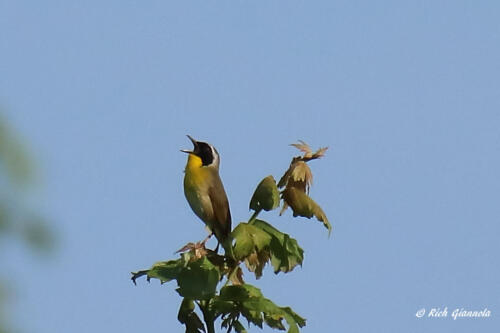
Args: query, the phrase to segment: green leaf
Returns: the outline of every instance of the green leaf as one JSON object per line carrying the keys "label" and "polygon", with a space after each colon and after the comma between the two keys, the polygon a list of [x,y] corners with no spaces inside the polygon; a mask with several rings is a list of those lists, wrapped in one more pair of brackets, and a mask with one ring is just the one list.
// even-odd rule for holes
{"label": "green leaf", "polygon": [[209,299],[215,295],[217,285],[220,280],[220,274],[218,269],[205,257],[204,257],[196,261],[190,263],[185,267],[181,271],[177,277],[177,282],[179,287],[177,290],[180,295],[184,297],[200,300],[203,299]]}
{"label": "green leaf", "polygon": [[249,207],[253,210],[256,211],[264,210],[267,211],[273,210],[279,206],[280,198],[278,188],[277,188],[275,179],[271,175],[264,178],[258,185],[251,199]]}
{"label": "green leaf", "polygon": [[220,292],[219,299],[222,300],[229,301],[227,300],[234,301],[242,301],[246,300],[250,297],[262,297],[263,295],[259,289],[249,284],[244,284],[240,285],[232,285],[223,287]]}
{"label": "green leaf", "polygon": [[172,281],[170,280],[176,279],[186,264],[180,259],[176,260],[172,260],[164,262],[159,262],[153,265],[151,269],[147,271],[148,279],[153,278],[159,279],[162,283]]}
{"label": "green leaf", "polygon": [[276,315],[264,314],[264,322],[270,327],[275,328],[281,330],[285,330],[285,327],[282,322],[282,317],[278,315]]}
{"label": "green leaf", "polygon": [[196,333],[205,332],[205,328],[202,322],[198,316],[194,311],[195,306],[194,301],[190,299],[184,298],[182,302],[179,310],[178,317],[179,322],[180,322],[186,326],[186,333]]}
{"label": "green leaf", "polygon": [[237,320],[234,321],[233,326],[236,332],[239,333],[246,333],[248,332],[242,324]]}
{"label": "green leaf", "polygon": [[303,260],[303,251],[296,241],[287,234],[281,232],[269,224],[261,220],[254,220],[251,224],[243,223],[237,226],[233,232],[233,236],[236,240],[234,252],[239,260],[244,260],[246,266],[250,272],[254,272],[257,279],[261,277],[265,265],[270,261],[274,269],[274,273],[292,271],[297,265],[301,265]]}
{"label": "green leaf", "polygon": [[239,260],[243,259],[248,256],[255,251],[259,251],[263,249],[268,246],[271,240],[271,236],[265,232],[258,228],[250,224],[246,223],[241,223],[232,231],[232,236],[235,241],[234,249],[234,253],[235,257]]}
{"label": "green leaf", "polygon": [[286,273],[291,271],[298,265],[302,265],[304,253],[303,249],[298,244],[296,240],[292,238],[287,234],[280,231],[265,221],[259,220],[254,220],[253,225],[269,234],[272,238],[269,248],[269,250],[271,257],[271,262],[275,273],[282,272]]}
{"label": "green leaf", "polygon": [[299,327],[305,326],[305,319],[301,317],[288,307],[280,307],[268,299],[264,297],[259,289],[249,284],[223,287],[220,292],[220,296],[216,296],[213,303],[213,307],[218,315],[222,315],[224,319],[222,327],[235,328],[237,332],[240,332],[237,327],[237,318],[243,316],[251,323],[262,328],[263,323],[272,328],[284,330],[283,319],[287,323],[289,328],[288,332],[299,332]]}
{"label": "green leaf", "polygon": [[289,307],[282,307],[284,308],[280,308],[287,314],[285,315],[290,316],[290,321],[295,321],[298,325],[298,326],[302,327],[306,325],[306,319],[302,317],[295,312]]}
{"label": "green leaf", "polygon": [[[294,187],[287,187],[282,193],[282,197],[284,200],[285,204],[292,208],[294,217],[299,216],[310,218],[314,216],[320,221],[323,222],[324,226],[328,229],[330,235],[332,227],[327,218],[321,207],[304,192]],[[284,205],[284,210],[286,207]]]}
{"label": "green leaf", "polygon": [[183,297],[197,300],[208,299],[215,295],[217,285],[220,280],[220,273],[218,267],[213,264],[206,256],[192,261],[187,261],[184,255],[179,259],[156,263],[151,269],[134,273],[132,277],[133,282],[142,275],[147,275],[148,281],[153,278],[159,279],[163,283],[176,279],[178,286],[177,291]]}

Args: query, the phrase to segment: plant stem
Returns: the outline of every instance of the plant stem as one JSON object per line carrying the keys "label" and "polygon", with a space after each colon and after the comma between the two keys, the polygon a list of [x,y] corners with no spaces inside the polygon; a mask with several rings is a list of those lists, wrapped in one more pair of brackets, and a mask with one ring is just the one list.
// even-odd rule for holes
{"label": "plant stem", "polygon": [[248,221],[248,224],[252,224],[256,219],[259,214],[262,210],[263,209],[258,209],[260,210],[256,210],[253,215],[252,215]]}
{"label": "plant stem", "polygon": [[204,318],[206,325],[207,329],[207,333],[215,333],[215,320],[214,322],[213,318],[208,319],[204,317]]}
{"label": "plant stem", "polygon": [[203,318],[205,322],[207,330],[207,333],[215,333],[215,319],[209,308],[209,304],[210,302],[211,301],[207,300],[205,301],[201,301],[198,304],[203,315]]}
{"label": "plant stem", "polygon": [[233,277],[237,270],[239,266],[239,262],[238,261],[238,265],[235,265],[230,272],[227,277],[227,279],[224,285],[222,286],[225,287],[226,287]]}

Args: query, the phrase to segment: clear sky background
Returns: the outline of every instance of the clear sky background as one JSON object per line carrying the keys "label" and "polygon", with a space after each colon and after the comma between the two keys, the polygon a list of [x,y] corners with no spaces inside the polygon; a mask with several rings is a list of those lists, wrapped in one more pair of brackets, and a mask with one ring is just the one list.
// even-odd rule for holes
{"label": "clear sky background", "polygon": [[[213,143],[221,154],[221,173],[230,201],[234,223],[249,218],[248,202],[257,182],[270,173],[279,178],[297,150],[287,145],[301,138],[315,147],[330,146],[325,159],[310,163],[316,180],[310,194],[323,207],[334,227],[331,239],[318,221],[292,218],[290,212],[279,218],[276,211],[261,216],[295,237],[306,251],[304,265],[289,274],[276,276],[268,268],[256,285],[277,304],[288,305],[308,319],[304,332],[498,332],[500,325],[500,270],[498,264],[500,225],[500,3],[494,1],[67,1],[1,1],[0,6],[0,102],[12,127],[25,136],[42,178],[33,202],[51,221],[60,241],[55,254],[43,260],[14,244],[3,268],[16,290],[16,299],[9,304],[13,322],[25,332],[180,332],[182,328],[176,319],[179,301],[174,284],[140,281],[136,287],[130,281],[130,272],[149,267],[153,262],[174,257],[173,252],[187,242],[205,238],[206,232],[185,201],[181,183],[186,156],[178,150],[192,147],[185,134]],[[491,309],[490,319],[415,318],[419,308],[445,307],[473,310]]]}

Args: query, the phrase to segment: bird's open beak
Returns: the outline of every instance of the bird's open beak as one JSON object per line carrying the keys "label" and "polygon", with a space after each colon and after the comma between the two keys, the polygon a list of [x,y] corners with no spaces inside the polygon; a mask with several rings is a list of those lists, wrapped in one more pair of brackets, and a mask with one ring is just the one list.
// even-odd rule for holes
{"label": "bird's open beak", "polygon": [[[197,141],[189,135],[186,136],[191,140],[191,141],[193,144],[195,150],[198,145]],[[193,151],[191,150],[190,150],[185,149],[181,150],[181,152],[190,153],[194,153],[194,149]]]}

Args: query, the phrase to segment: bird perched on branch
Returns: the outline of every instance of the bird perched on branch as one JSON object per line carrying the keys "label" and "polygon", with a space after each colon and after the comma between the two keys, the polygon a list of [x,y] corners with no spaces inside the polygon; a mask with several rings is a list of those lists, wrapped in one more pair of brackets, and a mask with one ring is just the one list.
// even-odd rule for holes
{"label": "bird perched on branch", "polygon": [[232,253],[231,234],[231,217],[228,200],[219,174],[220,157],[216,149],[211,145],[205,142],[197,141],[188,135],[194,146],[193,150],[180,150],[189,154],[185,169],[184,186],[184,192],[187,200],[191,208],[194,212],[206,225],[211,230],[211,234],[208,239],[213,233],[228,255]]}

